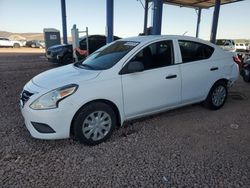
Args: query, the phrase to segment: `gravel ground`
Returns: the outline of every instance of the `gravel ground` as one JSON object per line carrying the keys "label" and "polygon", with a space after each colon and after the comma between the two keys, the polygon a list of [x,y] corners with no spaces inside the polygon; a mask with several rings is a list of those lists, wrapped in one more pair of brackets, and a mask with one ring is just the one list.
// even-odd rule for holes
{"label": "gravel ground", "polygon": [[13,48],[9,47],[11,48],[6,48],[0,47],[0,53],[6,53],[4,54],[9,53],[13,53],[11,54],[16,53],[27,53],[25,54],[30,53],[45,53],[45,50],[44,49],[36,48],[20,47],[22,48]]}
{"label": "gravel ground", "polygon": [[52,141],[36,140],[31,137],[25,127],[19,108],[19,95],[25,83],[38,73],[57,66],[48,63],[42,54],[28,54],[0,53],[0,99],[1,103],[0,114],[0,187],[106,187],[250,187],[250,84],[244,83],[241,78],[231,90],[226,104],[220,111],[210,111],[199,105],[193,105],[164,113],[148,118],[126,123],[124,127],[114,132],[112,137],[106,142],[93,147],[82,145],[71,139]]}

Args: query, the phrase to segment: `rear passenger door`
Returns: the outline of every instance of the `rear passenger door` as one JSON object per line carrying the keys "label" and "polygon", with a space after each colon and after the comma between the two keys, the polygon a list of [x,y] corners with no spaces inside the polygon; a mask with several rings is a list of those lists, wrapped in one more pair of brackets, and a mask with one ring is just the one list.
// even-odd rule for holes
{"label": "rear passenger door", "polygon": [[184,104],[192,102],[197,102],[203,99],[207,95],[209,88],[214,81],[216,72],[218,67],[216,65],[210,58],[214,52],[214,48],[210,46],[200,43],[192,41],[182,40],[178,41],[182,58],[182,64],[181,62],[180,67],[182,78],[182,103]]}

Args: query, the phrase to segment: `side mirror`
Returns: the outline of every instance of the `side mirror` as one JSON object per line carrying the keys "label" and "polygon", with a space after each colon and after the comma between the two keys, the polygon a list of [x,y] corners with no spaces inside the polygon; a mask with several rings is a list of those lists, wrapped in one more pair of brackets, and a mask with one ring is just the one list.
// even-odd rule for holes
{"label": "side mirror", "polygon": [[142,72],[144,70],[144,66],[142,62],[138,61],[132,61],[128,63],[127,68],[127,73]]}

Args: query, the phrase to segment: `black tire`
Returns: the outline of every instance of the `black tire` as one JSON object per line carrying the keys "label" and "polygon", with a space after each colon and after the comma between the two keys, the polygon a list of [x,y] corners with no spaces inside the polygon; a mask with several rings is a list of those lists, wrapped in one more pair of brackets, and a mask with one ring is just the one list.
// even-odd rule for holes
{"label": "black tire", "polygon": [[248,70],[243,69],[242,72],[242,74],[241,74],[243,78],[244,81],[246,82],[250,82],[250,75],[246,75],[246,72],[244,71],[250,71]]}
{"label": "black tire", "polygon": [[[225,81],[219,81],[215,83],[210,90],[208,95],[206,99],[203,104],[204,104],[204,106],[212,110],[217,110],[221,108],[225,103],[228,95],[227,84]],[[216,100],[216,97],[220,98],[218,99],[220,100]]]}
{"label": "black tire", "polygon": [[65,65],[73,63],[73,59],[72,55],[68,54],[67,54],[65,55],[64,55],[62,59],[61,64]]}
{"label": "black tire", "polygon": [[243,75],[243,80],[246,82],[250,82],[250,77],[244,76]]}
{"label": "black tire", "polygon": [[[108,139],[111,135],[115,127],[116,127],[117,121],[116,115],[113,109],[108,105],[104,103],[100,102],[95,102],[87,105],[80,109],[78,113],[76,115],[73,122],[73,129],[75,138],[81,143],[88,145],[95,145],[103,142]],[[103,113],[103,117],[102,115],[99,116],[99,112],[101,114]],[[99,138],[97,138],[98,136],[99,134]],[[100,117],[102,118],[97,119]]]}
{"label": "black tire", "polygon": [[13,47],[16,48],[20,48],[20,44],[16,43],[14,43]]}

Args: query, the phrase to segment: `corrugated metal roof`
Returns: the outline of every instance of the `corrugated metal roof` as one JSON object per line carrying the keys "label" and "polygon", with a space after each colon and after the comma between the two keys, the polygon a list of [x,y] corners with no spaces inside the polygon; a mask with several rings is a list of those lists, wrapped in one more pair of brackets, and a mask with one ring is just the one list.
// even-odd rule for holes
{"label": "corrugated metal roof", "polygon": [[[176,6],[184,7],[201,8],[207,8],[214,7],[215,5],[215,0],[164,0],[162,1],[166,4],[178,5]],[[221,5],[242,1],[244,0],[221,0]],[[149,0],[151,1],[153,0]]]}

